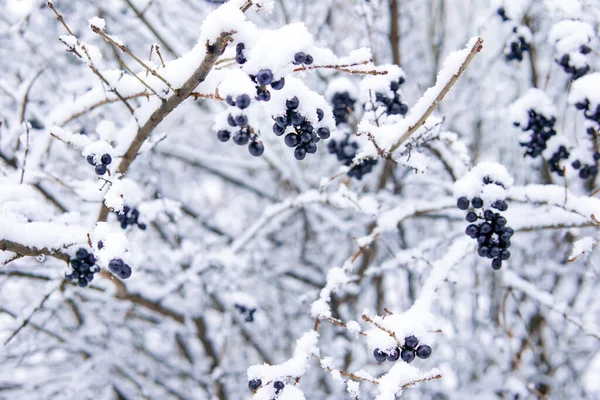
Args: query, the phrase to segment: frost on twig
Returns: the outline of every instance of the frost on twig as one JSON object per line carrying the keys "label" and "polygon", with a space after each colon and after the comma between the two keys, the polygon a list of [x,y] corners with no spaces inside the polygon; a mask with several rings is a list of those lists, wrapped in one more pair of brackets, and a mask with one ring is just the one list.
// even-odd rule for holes
{"label": "frost on twig", "polygon": [[[391,154],[398,150],[411,136],[421,128],[440,102],[456,82],[476,55],[483,49],[483,39],[478,37],[470,40],[465,49],[450,54],[446,59],[442,68],[438,74],[436,84],[425,92],[417,102],[410,110],[406,118],[394,124],[383,126],[374,126],[364,119],[358,126],[359,133],[367,134],[376,143],[378,148]],[[372,152],[365,151],[364,156],[377,154]]]}

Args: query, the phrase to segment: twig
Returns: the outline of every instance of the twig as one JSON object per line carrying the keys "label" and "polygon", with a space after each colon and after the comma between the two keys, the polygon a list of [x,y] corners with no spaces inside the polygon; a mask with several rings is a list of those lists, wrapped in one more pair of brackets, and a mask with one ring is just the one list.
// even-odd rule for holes
{"label": "twig", "polygon": [[[139,153],[140,149],[153,130],[178,106],[185,100],[186,100],[196,87],[206,79],[206,77],[213,67],[215,62],[224,51],[228,44],[231,33],[227,32],[223,32],[219,37],[214,44],[210,46],[211,51],[207,51],[204,59],[199,66],[181,88],[176,91],[154,111],[144,125],[140,127],[135,138],[131,143],[128,149],[123,155],[121,162],[118,167],[117,172],[124,175]],[[109,211],[107,207],[103,204],[98,220],[105,221]]]}
{"label": "twig", "polygon": [[157,54],[160,60],[162,67],[165,68],[165,65],[164,60],[160,51],[160,46],[158,44],[154,44],[154,47]]}
{"label": "twig", "polygon": [[[113,99],[107,98],[96,103],[91,105],[85,109],[69,116],[66,120],[61,121],[60,126],[63,126],[75,119],[76,119],[87,113],[92,111],[96,108],[104,105],[113,103],[122,100],[118,97]],[[144,91],[144,92],[137,93],[129,96],[124,96],[123,99],[128,100],[137,98],[144,97],[150,98],[150,94]]]}
{"label": "twig", "polygon": [[316,69],[334,69],[338,71],[354,74],[382,75],[387,75],[387,71],[368,70],[366,71],[351,69],[347,67],[364,65],[368,64],[372,61],[364,61],[364,62],[349,64],[336,65],[332,64],[326,65],[314,65],[308,66],[304,65],[300,67],[294,69],[293,72],[297,72]]}
{"label": "twig", "polygon": [[[351,373],[349,373],[343,370],[334,370],[328,366],[324,366],[330,373],[338,372],[343,376],[345,376],[353,380],[358,381],[363,381],[371,383],[376,385],[380,383],[379,382],[368,378],[361,377]],[[311,355],[318,360],[321,361],[323,360],[315,354]]]}
{"label": "twig", "polygon": [[[179,56],[175,50],[170,46],[158,32],[147,20],[144,16],[142,12],[140,12],[130,0],[125,0],[128,6],[133,10],[136,15],[142,22],[152,33],[161,43],[173,56],[177,57]],[[163,60],[159,53],[159,57],[161,57],[161,61]],[[164,68],[164,62],[163,65]]]}
{"label": "twig", "polygon": [[20,180],[20,184],[23,184],[26,165],[28,153],[29,153],[29,146],[30,130],[30,126],[29,122],[25,121],[23,123],[25,127],[26,133],[26,141],[24,155],[21,173]]}
{"label": "twig", "polygon": [[464,72],[472,60],[483,48],[483,38],[478,38],[463,63],[459,69],[446,84],[425,112],[414,125],[409,128],[392,147],[389,153],[393,153],[404,142],[423,125],[436,108],[439,103],[445,96]]}
{"label": "twig", "polygon": [[[63,17],[56,9],[52,1],[47,1],[46,3],[48,7],[54,12],[57,18],[71,36],[75,37],[77,45],[79,45],[83,50],[88,60],[87,64],[92,71],[103,83],[107,85],[109,91],[114,92],[117,97],[125,104],[131,114],[134,115],[134,110],[125,99],[116,89],[117,88],[112,88],[110,84],[106,78],[100,73],[94,65],[85,45],[82,45],[69,27],[66,23]],[[73,47],[69,47],[72,52],[81,58],[81,56]]]}
{"label": "twig", "polygon": [[69,256],[61,251],[45,248],[28,247],[28,246],[5,239],[1,239],[0,242],[0,251],[8,251],[13,252],[22,256],[27,256],[36,257],[40,255],[44,255],[52,257],[68,262],[69,260]]}
{"label": "twig", "polygon": [[36,312],[43,308],[44,304],[47,300],[56,290],[60,288],[62,281],[51,290],[44,296],[38,306],[32,310],[27,317],[23,319],[23,321],[16,330],[14,330],[10,336],[6,340],[4,343],[4,347],[27,325],[33,316]]}
{"label": "twig", "polygon": [[92,31],[100,36],[113,45],[117,47],[122,51],[127,54],[131,57],[139,64],[148,71],[154,76],[163,82],[169,89],[175,93],[177,93],[176,89],[173,88],[168,81],[159,74],[152,68],[139,58],[133,53],[124,45],[116,41],[110,36],[103,32],[98,26],[90,25]]}

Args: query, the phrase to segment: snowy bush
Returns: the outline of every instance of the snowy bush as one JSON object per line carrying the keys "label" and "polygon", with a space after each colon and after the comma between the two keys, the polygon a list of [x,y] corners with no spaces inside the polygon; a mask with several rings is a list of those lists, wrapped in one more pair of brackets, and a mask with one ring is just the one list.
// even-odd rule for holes
{"label": "snowy bush", "polygon": [[528,0],[403,2],[396,0],[299,1],[285,0],[174,1],[110,0],[105,2],[8,0],[0,23],[0,184],[0,399],[332,399],[595,398],[600,396],[600,311],[598,269],[600,130],[600,5],[592,1]]}

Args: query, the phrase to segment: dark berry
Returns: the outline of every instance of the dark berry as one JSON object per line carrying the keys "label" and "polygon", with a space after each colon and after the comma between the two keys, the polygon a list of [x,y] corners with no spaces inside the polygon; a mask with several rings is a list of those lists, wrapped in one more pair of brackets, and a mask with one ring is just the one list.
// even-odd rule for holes
{"label": "dark berry", "polygon": [[299,141],[298,136],[294,133],[289,133],[291,134],[286,135],[284,139],[285,144],[290,147],[294,147],[298,145]]}
{"label": "dark berry", "polygon": [[294,55],[294,63],[297,64],[303,64],[306,60],[306,54],[303,52],[299,52]]}
{"label": "dark berry", "polygon": [[404,341],[404,347],[407,348],[412,349],[416,348],[419,343],[419,340],[413,335],[406,337]]}
{"label": "dark berry", "polygon": [[469,237],[474,238],[476,238],[477,237],[479,233],[479,229],[477,226],[477,225],[472,224],[468,226],[467,227],[465,232]]}
{"label": "dark berry", "polygon": [[112,160],[112,157],[108,154],[104,154],[103,156],[102,154],[101,160],[102,164],[107,165],[111,164]]}
{"label": "dark berry", "polygon": [[243,43],[238,43],[236,46],[236,53],[241,53],[245,48],[245,44]]}
{"label": "dark berry", "polygon": [[404,350],[403,348],[400,354],[400,358],[404,361],[408,363],[412,362],[414,360],[415,356],[415,352],[413,349],[409,349],[405,348]]}
{"label": "dark berry", "polygon": [[432,350],[430,346],[423,344],[416,349],[416,356],[422,359],[426,359],[430,357]]}
{"label": "dark berry", "polygon": [[271,71],[272,70],[266,69],[261,69],[256,76],[257,82],[258,84],[262,86],[266,86],[272,83],[273,79],[273,75]]}
{"label": "dark berry", "polygon": [[77,283],[80,287],[86,287],[88,284],[87,280],[84,278],[80,278]]}
{"label": "dark berry", "polygon": [[281,381],[275,381],[273,385],[273,386],[276,390],[278,392],[284,388],[285,384]]}
{"label": "dark berry", "polygon": [[100,249],[104,248],[104,245],[102,241],[98,241],[97,246],[98,250],[102,250]]}
{"label": "dark berry", "polygon": [[267,90],[260,92],[256,97],[257,100],[262,101],[268,102],[270,100],[271,96],[270,92]]}
{"label": "dark berry", "polygon": [[286,105],[287,109],[292,110],[294,110],[298,108],[299,104],[299,100],[295,95],[293,98],[286,100]]}
{"label": "dark berry", "polygon": [[470,211],[471,212],[468,212],[466,216],[466,220],[469,222],[475,222],[478,218],[476,214],[474,212]]}
{"label": "dark berry", "polygon": [[297,160],[302,160],[305,158],[306,154],[306,149],[303,147],[299,147],[301,146],[295,148],[294,155]]}
{"label": "dark berry", "polygon": [[227,118],[228,124],[233,127],[236,127],[237,125],[237,123],[233,115],[229,114]]}
{"label": "dark berry", "polygon": [[490,249],[486,246],[479,246],[478,249],[478,253],[480,257],[486,257],[488,254],[488,250]]}
{"label": "dark berry", "polygon": [[79,271],[86,268],[81,260],[75,259],[76,260],[71,260],[71,262],[70,262],[72,267],[75,271]]}
{"label": "dark berry", "polygon": [[104,175],[107,171],[107,169],[106,165],[102,164],[97,164],[95,168],[95,173],[100,176]]}
{"label": "dark berry", "polygon": [[236,103],[231,95],[227,95],[229,96],[226,96],[226,103],[231,106],[235,106],[236,104]]}
{"label": "dark berry", "polygon": [[226,142],[230,139],[231,135],[229,131],[225,130],[219,130],[217,133],[217,138],[222,142]]}
{"label": "dark berry", "polygon": [[330,132],[329,128],[325,127],[320,127],[322,128],[318,128],[317,132],[320,138],[323,139],[328,139],[330,136]]}
{"label": "dark berry", "polygon": [[236,62],[239,64],[244,64],[247,60],[245,56],[241,53],[238,53],[235,58]]}
{"label": "dark berry", "polygon": [[247,125],[248,121],[248,119],[246,115],[240,114],[235,117],[235,120],[238,126],[242,126]]}
{"label": "dark berry", "polygon": [[280,124],[275,123],[273,126],[273,132],[276,136],[280,136],[284,133],[286,128],[279,125]]}
{"label": "dark berry", "polygon": [[250,137],[249,136],[247,133],[240,131],[233,136],[233,141],[238,145],[246,145],[248,142]]}
{"label": "dark berry", "polygon": [[317,149],[317,147],[316,143],[312,142],[310,142],[306,144],[306,152],[310,154],[312,154],[316,153]]}
{"label": "dark berry", "polygon": [[309,65],[311,65],[312,64],[314,60],[312,56],[310,55],[306,55],[306,57],[304,63],[304,64]]}
{"label": "dark berry", "polygon": [[125,263],[121,272],[117,274],[121,279],[127,279],[132,275],[132,271],[129,265]]}
{"label": "dark berry", "polygon": [[292,125],[297,126],[298,126],[302,124],[305,122],[305,117],[300,114],[296,112],[292,112],[290,115],[290,121]]}
{"label": "dark berry", "polygon": [[95,166],[96,164],[94,155],[88,155],[86,158],[87,161],[90,165]]}
{"label": "dark berry", "polygon": [[464,196],[457,199],[457,207],[462,210],[466,210],[469,206],[469,201],[466,196],[465,198]]}
{"label": "dark berry", "polygon": [[379,349],[375,349],[373,353],[374,356],[377,362],[383,362],[387,359],[387,355]]}
{"label": "dark berry", "polygon": [[574,169],[578,169],[581,168],[581,162],[578,160],[576,160],[571,163],[573,164],[571,164]]}
{"label": "dark berry", "polygon": [[503,260],[508,260],[510,257],[510,251],[509,251],[505,249],[500,252],[500,258]]}
{"label": "dark berry", "polygon": [[486,235],[492,232],[492,226],[488,223],[482,223],[480,227],[480,233]]}
{"label": "dark berry", "polygon": [[283,78],[280,79],[271,83],[271,88],[275,90],[280,90],[284,87],[285,83],[285,79]]}
{"label": "dark berry", "polygon": [[79,260],[83,260],[87,258],[88,256],[88,251],[84,248],[79,248],[76,253],[76,258]]}
{"label": "dark berry", "polygon": [[499,270],[501,268],[502,264],[502,260],[499,258],[494,258],[492,261],[492,268],[495,270]]}
{"label": "dark berry", "polygon": [[262,384],[262,383],[261,379],[253,379],[248,382],[248,386],[251,391],[254,391],[258,389]]}
{"label": "dark berry", "polygon": [[483,201],[482,199],[478,197],[474,197],[471,201],[472,206],[477,209],[483,207]]}
{"label": "dark berry", "polygon": [[93,266],[95,264],[96,260],[95,256],[94,255],[90,253],[83,261],[90,266]]}
{"label": "dark berry", "polygon": [[117,274],[121,273],[123,269],[125,264],[124,264],[123,260],[116,258],[118,259],[113,259],[109,262],[108,267],[108,269],[112,272]]}
{"label": "dark berry", "polygon": [[316,111],[319,123],[324,117],[324,113],[322,109],[317,108]]}
{"label": "dark berry", "polygon": [[246,94],[242,94],[237,97],[235,104],[237,104],[238,108],[243,109],[247,108],[250,104],[251,100],[249,96]]}
{"label": "dark berry", "polygon": [[249,144],[248,148],[251,155],[257,157],[262,155],[264,151],[264,145],[260,142],[259,142],[254,141]]}
{"label": "dark berry", "polygon": [[395,362],[399,359],[400,355],[400,349],[396,347],[388,354],[387,355],[387,360],[391,362]]}

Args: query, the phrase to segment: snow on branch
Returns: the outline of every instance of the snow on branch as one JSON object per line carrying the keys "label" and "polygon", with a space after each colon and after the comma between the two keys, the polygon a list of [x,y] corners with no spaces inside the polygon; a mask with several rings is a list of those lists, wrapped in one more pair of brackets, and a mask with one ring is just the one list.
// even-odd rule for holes
{"label": "snow on branch", "polygon": [[474,245],[468,238],[463,236],[453,241],[450,245],[444,257],[434,262],[432,270],[423,287],[419,296],[411,308],[411,310],[415,310],[428,311],[430,308],[435,298],[435,294],[439,287],[446,279],[451,269],[465,257],[473,249]]}
{"label": "snow on branch", "polygon": [[438,74],[436,83],[433,87],[429,88],[411,109],[405,119],[391,125],[377,126],[364,119],[359,123],[358,130],[359,134],[365,134],[373,141],[374,148],[365,150],[361,157],[375,156],[384,153],[393,153],[415,133],[422,127],[440,102],[464,72],[472,60],[483,49],[483,38],[477,37],[470,40],[465,49],[451,53],[445,60],[442,68]]}

